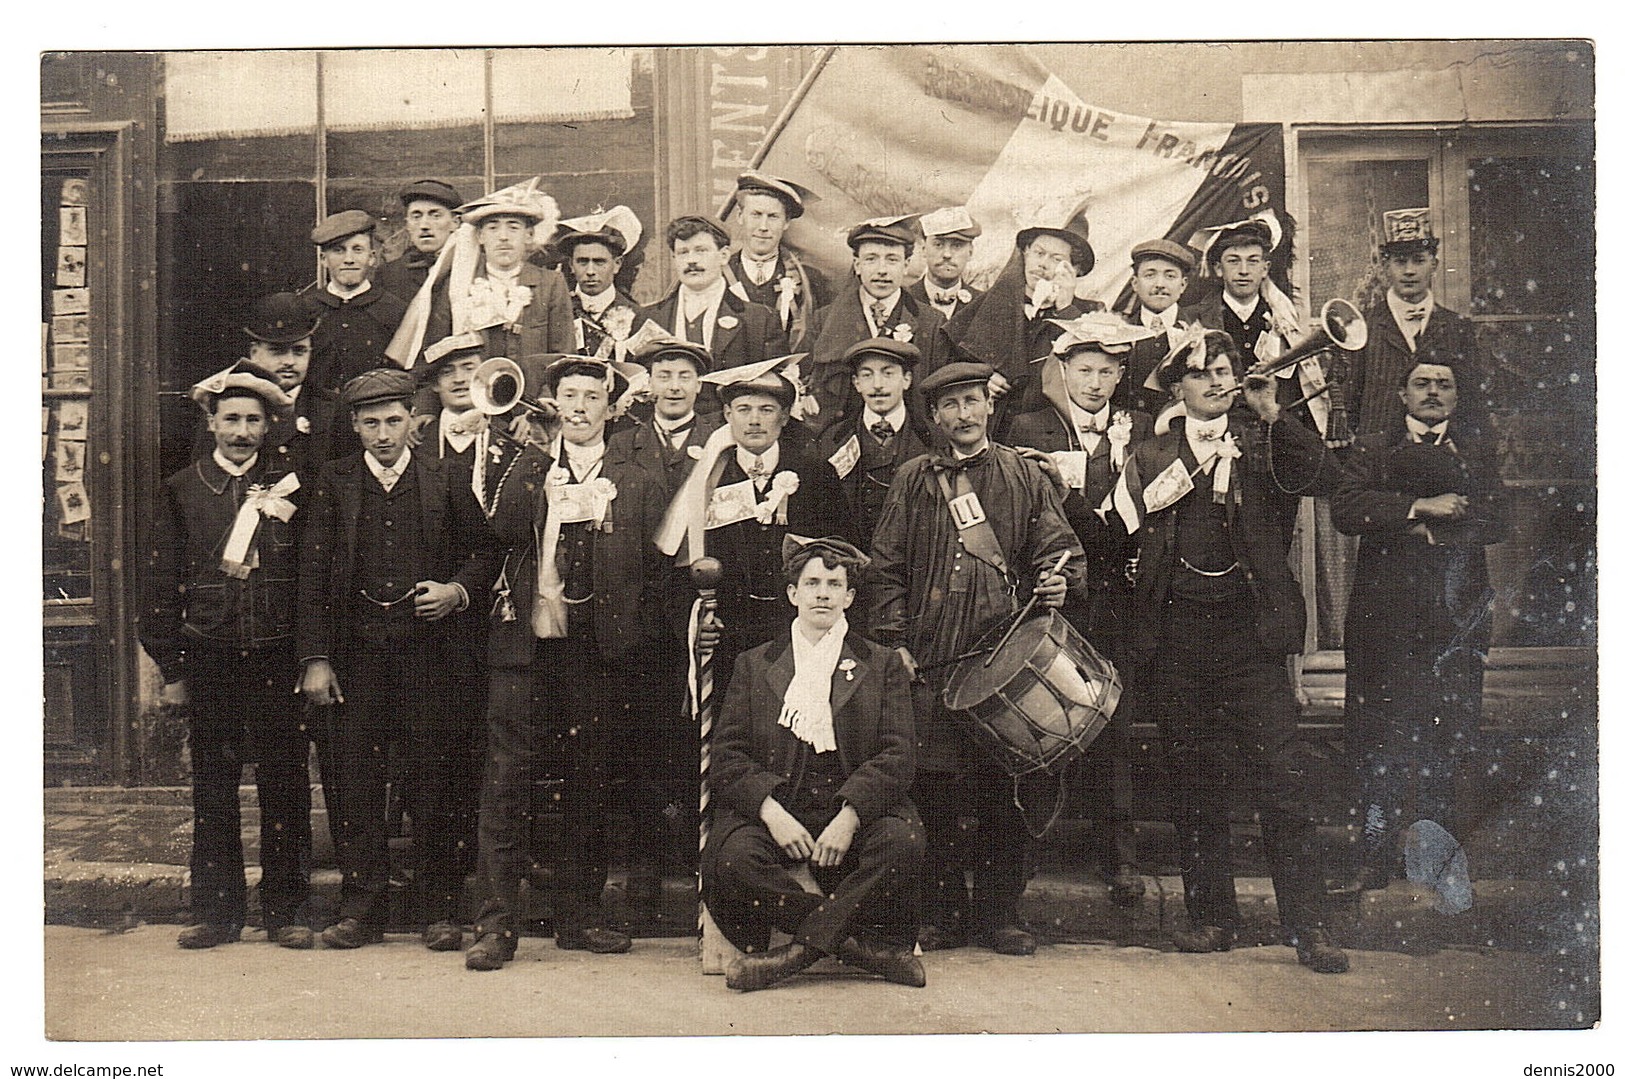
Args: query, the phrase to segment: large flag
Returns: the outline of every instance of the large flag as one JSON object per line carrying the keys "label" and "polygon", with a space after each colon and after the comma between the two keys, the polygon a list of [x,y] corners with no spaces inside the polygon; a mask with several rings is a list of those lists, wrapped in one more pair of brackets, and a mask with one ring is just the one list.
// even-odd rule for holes
{"label": "large flag", "polygon": [[[1188,243],[1199,229],[1243,219],[1271,208],[1283,216],[1284,154],[1280,125],[1185,122],[1128,115],[1083,101],[1023,46],[842,46],[826,57],[758,157],[760,170],[804,184],[821,196],[792,227],[789,241],[839,281],[851,272],[844,230],[865,218],[965,205],[983,228],[967,275],[972,285],[985,287],[1009,258],[1017,231],[1032,225],[1063,226],[1083,215],[1097,266],[1080,284],[1078,294],[1112,305],[1126,293],[1133,245],[1156,237]],[[1286,258],[1278,258],[1272,274],[1286,288]]]}

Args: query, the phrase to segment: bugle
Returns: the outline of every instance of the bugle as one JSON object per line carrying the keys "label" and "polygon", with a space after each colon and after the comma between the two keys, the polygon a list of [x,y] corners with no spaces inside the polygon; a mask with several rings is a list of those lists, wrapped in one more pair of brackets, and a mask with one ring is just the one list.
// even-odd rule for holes
{"label": "bugle", "polygon": [[1272,375],[1289,368],[1303,358],[1335,347],[1344,351],[1357,351],[1365,346],[1368,336],[1367,323],[1356,307],[1346,299],[1334,298],[1327,301],[1321,309],[1321,327],[1304,340],[1274,360],[1254,367],[1248,373],[1249,377]]}
{"label": "bugle", "polygon": [[523,371],[517,363],[505,357],[494,357],[481,363],[471,375],[470,396],[475,408],[488,416],[506,414],[517,408],[538,413],[545,420],[551,420],[558,415],[557,407],[549,400],[541,400],[524,396],[525,382]]}

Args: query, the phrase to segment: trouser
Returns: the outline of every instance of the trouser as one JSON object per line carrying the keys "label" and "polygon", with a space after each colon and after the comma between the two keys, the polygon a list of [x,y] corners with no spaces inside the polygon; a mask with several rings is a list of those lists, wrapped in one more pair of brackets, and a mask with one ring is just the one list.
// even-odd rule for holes
{"label": "trouser", "polygon": [[334,775],[323,775],[342,878],[339,915],[377,926],[387,921],[390,861],[387,810],[390,746],[394,742],[401,756],[402,801],[412,823],[413,886],[410,904],[413,922],[457,921],[463,880],[458,861],[457,784],[473,781],[456,759],[465,740],[457,737],[459,702],[449,699],[429,657],[433,652],[416,641],[390,652],[360,651],[337,671],[346,702],[333,708],[328,731]]}
{"label": "trouser", "polygon": [[625,807],[629,820],[627,859],[630,868],[659,872],[665,867],[693,871],[698,859],[698,785],[699,735],[687,702],[688,661],[684,641],[670,641],[651,646],[648,659],[628,675],[635,679],[636,714],[626,740],[627,760]]}
{"label": "trouser", "polygon": [[1239,926],[1231,856],[1229,799],[1240,778],[1225,775],[1225,751],[1234,749],[1240,761],[1255,774],[1263,840],[1282,924],[1294,931],[1321,926],[1325,885],[1306,785],[1307,745],[1297,730],[1297,705],[1288,681],[1284,655],[1261,655],[1251,601],[1206,603],[1172,599],[1152,667],[1157,707],[1175,798],[1174,821],[1178,835],[1187,912],[1192,925]]}
{"label": "trouser", "polygon": [[[1438,663],[1409,656],[1400,657],[1351,708],[1350,751],[1361,770],[1362,859],[1376,867],[1392,866],[1400,857],[1395,840],[1404,825],[1416,819],[1430,819],[1459,837],[1454,788],[1458,766],[1475,752],[1482,701],[1483,661],[1472,649],[1463,648]],[[1411,781],[1415,783],[1415,801],[1409,797]]]}
{"label": "trouser", "polygon": [[[977,936],[1017,924],[1019,902],[1027,880],[1026,865],[1031,838],[1016,804],[1014,781],[1004,774],[983,770],[971,770],[959,773],[924,771],[918,773],[911,794],[923,821],[927,846],[920,887],[919,923],[923,926],[934,926],[951,931],[959,929]],[[973,875],[973,888],[967,888],[966,870]]]}
{"label": "trouser", "polygon": [[[844,940],[854,935],[896,947],[912,947],[915,937],[914,890],[925,845],[922,829],[914,823],[891,815],[860,826],[839,867],[808,866],[824,896],[806,892],[790,872],[791,865],[764,825],[749,822],[736,828],[705,855],[707,908],[725,936],[737,947],[750,953],[767,949],[774,927],[793,936],[794,940],[827,953],[836,953]],[[829,820],[809,819],[802,821],[816,837]]]}
{"label": "trouser", "polygon": [[242,650],[189,641],[187,679],[191,700],[190,744],[194,817],[190,891],[192,913],[198,922],[242,927],[246,920],[246,887],[238,789],[244,764],[254,762],[260,820],[260,910],[267,926],[274,927],[308,919],[311,846],[311,795],[307,766],[309,745],[293,690],[297,674],[291,642],[257,649]]}
{"label": "trouser", "polygon": [[1114,573],[1095,578],[1092,558],[1090,586],[1085,597],[1069,602],[1063,613],[1089,642],[1115,665],[1122,687],[1115,713],[1088,749],[1067,767],[1068,804],[1074,816],[1086,815],[1093,825],[1089,852],[1100,871],[1110,874],[1120,867],[1137,863],[1134,833],[1133,791],[1131,767],[1131,729],[1139,703],[1133,664],[1121,659],[1121,644],[1130,612],[1127,582],[1120,568]]}
{"label": "trouser", "polygon": [[475,932],[516,935],[520,885],[534,862],[531,827],[540,808],[532,801],[537,781],[550,773],[562,777],[562,851],[554,875],[554,928],[572,930],[603,924],[602,894],[607,878],[606,817],[611,766],[626,728],[618,712],[629,706],[615,684],[619,681],[590,639],[570,637],[537,641],[532,665],[518,668],[492,668],[489,699],[486,766],[479,813],[479,859],[488,892]]}

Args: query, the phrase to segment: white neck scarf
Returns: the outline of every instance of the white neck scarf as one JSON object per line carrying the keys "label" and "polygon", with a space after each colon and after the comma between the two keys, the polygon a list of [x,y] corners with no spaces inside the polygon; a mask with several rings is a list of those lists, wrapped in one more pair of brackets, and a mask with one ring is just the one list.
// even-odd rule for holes
{"label": "white neck scarf", "polygon": [[778,723],[819,753],[836,750],[831,703],[831,684],[848,629],[847,621],[843,613],[821,639],[814,641],[798,616],[792,625],[791,634],[795,673],[786,693]]}
{"label": "white neck scarf", "polygon": [[595,318],[601,316],[609,307],[613,305],[617,297],[616,289],[612,286],[597,295],[589,295],[579,289],[575,292],[585,312]]}

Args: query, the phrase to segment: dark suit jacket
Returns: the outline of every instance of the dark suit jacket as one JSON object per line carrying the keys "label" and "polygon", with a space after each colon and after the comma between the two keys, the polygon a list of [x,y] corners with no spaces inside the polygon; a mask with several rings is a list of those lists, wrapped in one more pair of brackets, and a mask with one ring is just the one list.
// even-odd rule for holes
{"label": "dark suit jacket", "polygon": [[[1264,654],[1278,657],[1301,652],[1306,625],[1305,604],[1286,557],[1301,495],[1327,495],[1336,481],[1338,465],[1316,435],[1287,413],[1267,428],[1245,407],[1232,408],[1229,426],[1242,453],[1235,465],[1227,511],[1232,549],[1254,599],[1259,645]],[[1193,491],[1167,508],[1146,515],[1140,531],[1140,561],[1133,595],[1134,617],[1129,644],[1138,660],[1147,661],[1156,649],[1177,559],[1176,542],[1180,516],[1190,499],[1201,496]],[[1143,484],[1148,484],[1180,457],[1189,458],[1182,417],[1174,419],[1169,432],[1140,443],[1131,459]]]}
{"label": "dark suit jacket", "polygon": [[[502,356],[520,362],[523,367],[545,355],[574,353],[575,349],[574,317],[568,287],[561,273],[526,262],[519,268],[518,283],[531,290],[531,300],[522,313],[516,334],[499,325],[482,330],[485,342],[483,354],[486,358]],[[448,277],[442,276],[433,289],[423,344],[426,348],[452,333],[452,320]],[[531,373],[527,366],[527,381]]]}
{"label": "dark suit jacket", "polygon": [[306,384],[336,391],[351,378],[374,368],[396,365],[383,355],[406,312],[406,301],[394,293],[375,284],[359,296],[345,302],[326,290],[313,287],[303,293],[305,299],[322,318],[312,336],[312,353]]}
{"label": "dark suit jacket", "polygon": [[1206,330],[1223,330],[1231,334],[1244,354],[1243,361],[1235,364],[1235,373],[1239,379],[1256,359],[1255,347],[1265,329],[1268,306],[1261,295],[1250,318],[1243,324],[1224,302],[1222,289],[1216,289],[1190,304],[1181,303],[1179,321],[1188,323],[1200,321]]}
{"label": "dark suit jacket", "polygon": [[[662,489],[626,455],[624,443],[613,439],[606,451],[601,474],[615,485],[609,528],[592,531],[593,618],[597,645],[606,661],[632,656],[650,635],[650,620],[659,617],[659,590],[666,580],[665,560],[652,543],[664,509]],[[490,662],[493,667],[524,667],[533,661],[536,638],[530,624],[536,579],[537,545],[546,523],[545,481],[555,461],[542,447],[531,443],[513,460],[502,483],[502,492],[490,520],[503,549],[502,572],[516,618],[505,622],[499,604],[494,608],[490,631]]]}
{"label": "dark suit jacket", "polygon": [[[931,308],[941,315],[942,311],[931,304],[924,278],[907,287],[904,291],[921,305]],[[959,288],[959,292],[968,293],[971,300],[981,295],[981,291],[970,288],[962,283]],[[954,310],[943,317],[945,322],[970,300],[962,300],[955,304]]]}
{"label": "dark suit jacket", "polygon": [[[333,392],[307,382],[301,389],[292,413],[284,417],[274,417],[268,428],[260,451],[273,455],[281,461],[284,470],[297,472],[303,482],[313,481],[320,467],[328,461],[360,450],[359,441],[351,425],[349,413]],[[209,458],[215,447],[215,440],[207,425],[207,414],[202,414],[194,432],[193,459]],[[245,364],[239,363],[238,369],[250,370]]]}
{"label": "dark suit jacket", "polygon": [[408,303],[414,298],[424,282],[439,253],[426,255],[409,245],[406,251],[398,258],[387,262],[379,268],[372,280],[375,287],[382,287],[394,293]]}
{"label": "dark suit jacket", "polygon": [[[808,329],[812,354],[802,363],[802,372],[819,405],[819,412],[806,421],[816,434],[864,407],[852,386],[850,367],[840,359],[849,347],[872,336],[862,305],[869,301],[856,282],[814,315]],[[921,359],[914,368],[913,379],[916,384],[944,363],[942,332],[945,321],[939,311],[903,292],[881,330],[880,336],[905,339],[921,351]],[[917,404],[911,395],[910,406]]]}
{"label": "dark suit jacket", "polygon": [[[358,535],[357,526],[365,484],[376,484],[360,453],[331,462],[321,469],[309,502],[308,517],[300,542],[299,607],[296,640],[300,658],[339,657],[347,650],[356,596],[355,578],[358,545],[371,539]],[[415,472],[428,579],[463,585],[471,608],[486,602],[494,573],[496,545],[469,487],[453,481],[450,471],[431,453],[414,451],[410,466]]]}
{"label": "dark suit jacket", "polygon": [[[1347,401],[1351,429],[1357,434],[1403,430],[1405,410],[1399,396],[1401,381],[1414,356],[1383,296],[1363,313],[1368,329],[1366,348],[1350,355]],[[1489,372],[1484,367],[1473,324],[1460,315],[1436,304],[1424,333],[1418,338],[1418,352],[1426,348],[1452,367],[1460,397],[1452,427],[1484,429],[1483,409],[1487,406]]]}
{"label": "dark suit jacket", "polygon": [[[863,825],[891,815],[918,822],[918,814],[907,795],[915,773],[916,753],[910,680],[896,651],[871,643],[849,631],[842,645],[842,659],[831,679],[831,701],[837,750],[845,779],[838,796],[852,806]],[[710,777],[717,811],[709,842],[718,845],[739,826],[760,822],[760,808],[768,796],[790,796],[785,788],[811,749],[777,723],[785,695],[795,674],[794,653],[788,633],[744,653],[737,660],[713,738]]]}
{"label": "dark suit jacket", "polygon": [[750,302],[762,305],[777,315],[779,308],[779,287],[783,277],[796,277],[796,269],[792,267],[792,258],[801,278],[788,326],[781,324],[788,342],[785,351],[803,350],[812,343],[808,328],[812,316],[830,300],[830,287],[823,274],[795,253],[786,258],[786,249],[782,245],[773,276],[761,285],[755,284],[744,270],[742,254],[736,249],[726,264],[726,271],[744,290]]}
{"label": "dark suit jacket", "polygon": [[[762,305],[741,300],[730,287],[723,295],[710,347],[714,370],[728,369],[787,354],[791,351],[787,336],[774,311]],[[674,289],[660,301],[644,309],[645,315],[674,336],[682,337],[683,328],[677,314],[680,287]],[[731,319],[733,325],[724,325]]]}
{"label": "dark suit jacket", "polygon": [[[1489,579],[1484,547],[1504,537],[1500,465],[1493,442],[1469,431],[1455,432],[1453,420],[1451,438],[1457,449],[1411,443],[1403,424],[1397,436],[1381,432],[1360,436],[1331,498],[1333,522],[1342,533],[1361,536],[1345,630],[1350,700],[1368,697],[1389,666],[1400,663],[1430,663],[1454,637],[1463,649],[1487,650],[1491,625],[1487,609]],[[1468,497],[1472,518],[1458,522],[1428,521],[1435,543],[1413,532],[1409,511],[1414,499],[1453,492]]]}
{"label": "dark suit jacket", "polygon": [[925,417],[923,408],[911,396],[906,405],[905,429],[897,433],[883,449],[869,430],[861,427],[862,405],[834,426],[826,428],[817,441],[814,453],[828,461],[854,436],[858,437],[860,457],[857,464],[840,480],[848,506],[856,515],[856,524],[846,538],[864,550],[868,550],[886,493],[899,467],[915,457],[930,451],[934,443],[935,429]]}

